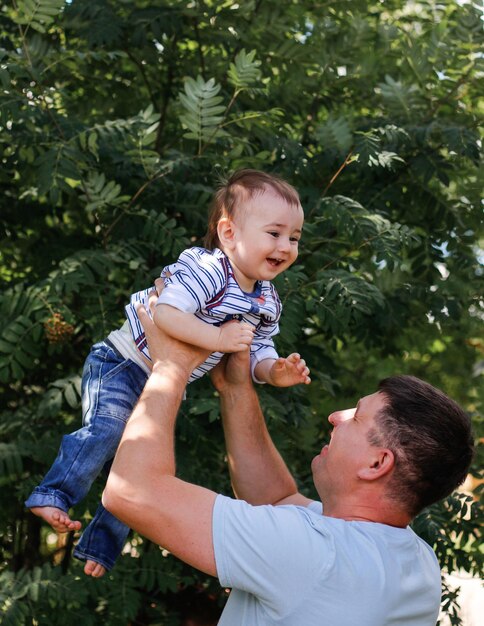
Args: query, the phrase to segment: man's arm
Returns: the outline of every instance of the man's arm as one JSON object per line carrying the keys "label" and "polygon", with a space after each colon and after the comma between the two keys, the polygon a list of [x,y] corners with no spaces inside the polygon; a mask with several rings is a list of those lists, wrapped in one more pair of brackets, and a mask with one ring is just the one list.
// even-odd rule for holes
{"label": "man's arm", "polygon": [[225,358],[211,373],[212,381],[219,393],[229,468],[234,492],[238,498],[255,505],[266,504],[294,504],[307,505],[312,501],[298,493],[295,481],[274,444],[267,429],[257,396],[251,381],[248,353],[237,353]]}
{"label": "man's arm", "polygon": [[152,373],[128,422],[111,469],[103,497],[103,505],[118,518],[147,538],[162,546],[187,563],[211,575],[216,575],[212,535],[212,511],[216,494],[206,489],[181,481],[175,477],[174,430],[177,413],[189,375],[207,356],[206,352],[181,343],[164,334],[150,319],[143,308],[138,313],[145,330],[154,364]]}

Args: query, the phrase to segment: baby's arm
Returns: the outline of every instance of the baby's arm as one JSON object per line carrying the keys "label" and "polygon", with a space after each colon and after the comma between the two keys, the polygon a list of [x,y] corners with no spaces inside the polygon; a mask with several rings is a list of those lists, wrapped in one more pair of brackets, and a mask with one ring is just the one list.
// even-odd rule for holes
{"label": "baby's arm", "polygon": [[231,322],[218,326],[208,324],[198,319],[194,314],[181,311],[167,304],[159,304],[155,307],[154,318],[155,324],[173,337],[184,342],[215,352],[229,353],[247,350],[253,340],[254,328],[249,324],[237,322]]}
{"label": "baby's arm", "polygon": [[261,361],[255,366],[254,373],[256,379],[261,382],[265,382],[274,386],[281,387],[287,387],[299,384],[308,384],[312,381],[309,376],[309,369],[304,361],[298,353],[293,353],[286,358],[280,357],[277,359],[268,358]]}

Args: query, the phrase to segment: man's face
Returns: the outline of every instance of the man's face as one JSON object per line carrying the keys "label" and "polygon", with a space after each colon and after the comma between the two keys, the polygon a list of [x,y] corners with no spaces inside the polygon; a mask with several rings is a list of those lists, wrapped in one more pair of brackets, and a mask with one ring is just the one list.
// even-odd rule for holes
{"label": "man's face", "polygon": [[374,461],[377,448],[368,442],[368,432],[374,427],[378,432],[378,426],[375,419],[379,412],[386,404],[385,396],[378,392],[360,399],[356,408],[348,409],[334,412],[327,418],[333,427],[329,444],[324,446],[319,454],[313,460],[311,465],[314,483],[323,503],[329,502],[332,497],[338,498],[342,496],[349,495],[358,488],[360,480],[358,476],[359,469],[370,467]]}

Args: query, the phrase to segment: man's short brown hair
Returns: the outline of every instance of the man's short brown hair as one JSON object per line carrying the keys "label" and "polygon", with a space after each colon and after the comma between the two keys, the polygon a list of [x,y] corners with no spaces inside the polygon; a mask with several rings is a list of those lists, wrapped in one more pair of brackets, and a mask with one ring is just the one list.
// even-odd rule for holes
{"label": "man's short brown hair", "polygon": [[470,418],[460,406],[441,391],[416,377],[403,375],[389,377],[379,382],[379,390],[385,397],[385,407],[377,414],[376,425],[369,434],[369,441],[374,445],[391,449],[395,458],[395,471],[387,495],[404,506],[413,517],[427,506],[447,496],[465,480],[473,457],[474,444]]}

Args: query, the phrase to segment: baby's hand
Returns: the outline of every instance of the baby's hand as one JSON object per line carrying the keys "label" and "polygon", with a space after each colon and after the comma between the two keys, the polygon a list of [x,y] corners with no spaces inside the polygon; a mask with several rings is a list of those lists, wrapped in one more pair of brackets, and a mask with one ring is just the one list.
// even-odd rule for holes
{"label": "baby's hand", "polygon": [[270,384],[280,387],[287,387],[299,384],[310,384],[311,380],[309,376],[310,371],[305,362],[298,353],[294,353],[285,358],[279,357],[273,364],[270,371]]}
{"label": "baby's hand", "polygon": [[236,322],[228,322],[220,327],[219,337],[217,345],[216,351],[226,353],[240,352],[241,351],[248,350],[254,335],[254,327],[246,323]]}

